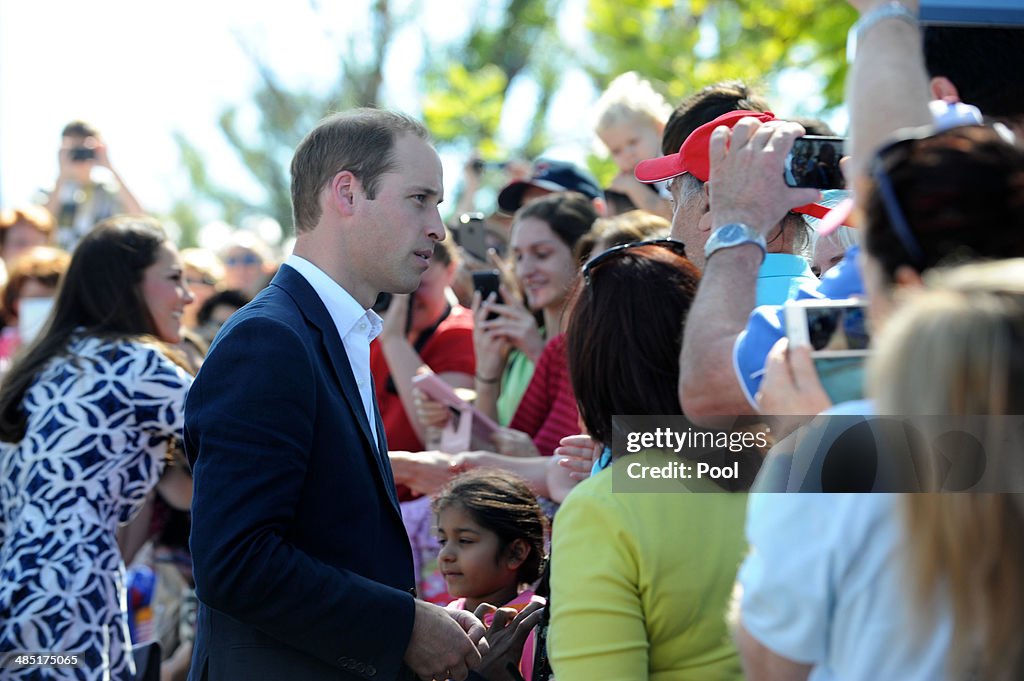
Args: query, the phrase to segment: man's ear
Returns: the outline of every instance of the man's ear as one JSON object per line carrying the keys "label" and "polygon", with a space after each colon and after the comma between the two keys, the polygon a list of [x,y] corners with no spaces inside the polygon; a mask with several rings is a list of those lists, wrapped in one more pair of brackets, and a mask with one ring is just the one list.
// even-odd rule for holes
{"label": "man's ear", "polygon": [[949,102],[961,102],[957,87],[947,78],[943,76],[936,76],[931,79],[930,84],[930,88],[933,99]]}
{"label": "man's ear", "polygon": [[341,215],[350,216],[354,212],[356,194],[360,187],[358,179],[349,171],[339,171],[329,182],[329,189],[327,198],[328,204],[335,208]]}
{"label": "man's ear", "polygon": [[704,232],[710,232],[712,227],[712,216],[710,210],[710,182],[705,182],[702,187],[703,205],[703,211],[699,219],[698,226],[699,231]]}
{"label": "man's ear", "polygon": [[509,569],[516,570],[523,564],[529,555],[531,548],[523,539],[519,538],[510,543],[506,549],[506,563]]}

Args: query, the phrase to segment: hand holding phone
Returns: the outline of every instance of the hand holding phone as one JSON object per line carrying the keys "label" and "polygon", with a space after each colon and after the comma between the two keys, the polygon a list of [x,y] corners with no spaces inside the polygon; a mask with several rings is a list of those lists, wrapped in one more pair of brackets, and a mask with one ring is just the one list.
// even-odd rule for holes
{"label": "hand holding phone", "polygon": [[[496,270],[480,271],[472,273],[473,285],[474,290],[480,292],[481,298],[481,303],[486,302],[493,292],[496,296],[495,301],[499,304],[503,303],[503,299],[500,293],[500,273]],[[498,318],[497,313],[488,313],[487,320]]]}

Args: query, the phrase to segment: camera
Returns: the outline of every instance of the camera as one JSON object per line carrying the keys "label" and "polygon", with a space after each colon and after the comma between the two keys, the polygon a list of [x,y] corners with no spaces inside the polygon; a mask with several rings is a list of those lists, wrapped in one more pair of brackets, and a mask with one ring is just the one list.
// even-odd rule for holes
{"label": "camera", "polygon": [[845,142],[844,138],[838,137],[806,135],[796,139],[792,148],[786,158],[784,172],[786,184],[793,187],[805,187],[821,189],[845,189],[845,180],[839,166]]}
{"label": "camera", "polygon": [[95,159],[96,155],[95,149],[87,147],[75,147],[70,150],[70,160],[74,162],[80,162]]}

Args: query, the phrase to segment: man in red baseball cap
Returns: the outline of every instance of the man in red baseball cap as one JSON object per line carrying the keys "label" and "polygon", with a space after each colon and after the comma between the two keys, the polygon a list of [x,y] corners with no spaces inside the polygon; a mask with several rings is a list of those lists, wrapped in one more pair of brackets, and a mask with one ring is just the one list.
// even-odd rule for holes
{"label": "man in red baseball cap", "polygon": [[641,182],[669,181],[674,204],[672,235],[686,243],[689,256],[705,273],[687,321],[680,363],[679,389],[681,406],[689,418],[698,420],[717,414],[751,413],[736,380],[732,364],[732,347],[756,304],[782,304],[800,285],[817,283],[805,259],[795,254],[807,241],[808,229],[802,215],[792,212],[795,206],[803,210],[820,194],[815,190],[787,187],[783,178],[783,162],[795,139],[804,133],[800,125],[776,120],[772,112],[730,111],[695,129],[685,140],[677,153],[639,163],[634,173]]}
{"label": "man in red baseball cap", "polygon": [[[713,131],[720,126],[734,127],[741,119],[749,117],[764,123],[777,120],[773,113],[742,110],[728,112],[697,128],[685,140],[677,153],[643,161],[636,166],[635,177],[646,184],[669,180],[669,190],[673,193],[675,209],[673,213],[672,236],[686,243],[691,260],[702,269],[704,265],[703,249],[710,235],[710,207],[707,183],[710,175],[709,144]],[[813,203],[795,208],[780,224],[777,232],[765,236],[769,252],[790,254],[807,249],[809,245],[809,234],[805,223],[799,213],[821,218],[829,211],[826,207]],[[772,269],[784,270],[792,276],[803,275],[803,267],[793,259],[790,267],[780,268],[775,261]],[[765,292],[768,297],[776,297],[774,293],[778,286],[774,286],[772,292]]]}

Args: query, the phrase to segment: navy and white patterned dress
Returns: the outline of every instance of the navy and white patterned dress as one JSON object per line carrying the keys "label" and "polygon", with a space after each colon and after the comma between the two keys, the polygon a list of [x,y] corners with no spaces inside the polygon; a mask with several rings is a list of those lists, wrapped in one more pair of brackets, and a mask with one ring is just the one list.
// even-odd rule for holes
{"label": "navy and white patterned dress", "polygon": [[69,356],[51,359],[27,391],[24,406],[28,416],[26,437],[18,444],[0,444],[0,651],[78,653],[83,661],[79,669],[31,669],[11,678],[117,680],[131,678],[124,567],[115,536],[116,526],[132,518],[160,477],[171,438],[182,436],[183,402],[192,378],[153,347],[132,341],[111,341],[88,337],[72,340]]}

